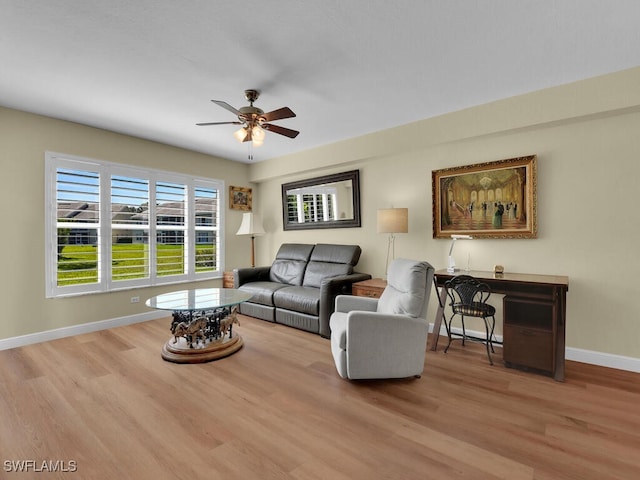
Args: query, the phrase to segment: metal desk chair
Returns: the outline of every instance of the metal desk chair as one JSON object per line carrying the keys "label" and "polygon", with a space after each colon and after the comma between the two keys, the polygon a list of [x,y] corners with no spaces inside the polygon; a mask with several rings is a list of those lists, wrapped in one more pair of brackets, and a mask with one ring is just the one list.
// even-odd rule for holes
{"label": "metal desk chair", "polygon": [[[446,354],[451,344],[454,336],[461,336],[463,347],[467,338],[485,343],[489,362],[493,365],[491,353],[495,353],[493,346],[494,341],[495,315],[495,307],[486,303],[491,294],[489,286],[468,275],[459,275],[445,282],[451,308],[453,312],[448,322],[445,317],[445,324],[449,340],[448,344],[444,351]],[[483,318],[485,325],[486,338],[480,338],[466,335],[464,316]],[[456,315],[460,315],[462,323],[462,334],[452,333],[451,324]]]}

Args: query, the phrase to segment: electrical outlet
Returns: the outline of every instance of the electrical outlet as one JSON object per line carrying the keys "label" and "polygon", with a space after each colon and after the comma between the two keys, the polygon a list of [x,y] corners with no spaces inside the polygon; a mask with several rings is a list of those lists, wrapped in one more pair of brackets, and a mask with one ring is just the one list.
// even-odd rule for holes
{"label": "electrical outlet", "polygon": [[132,297],[131,296],[130,302],[133,303],[139,303],[140,299],[140,297],[136,296]]}

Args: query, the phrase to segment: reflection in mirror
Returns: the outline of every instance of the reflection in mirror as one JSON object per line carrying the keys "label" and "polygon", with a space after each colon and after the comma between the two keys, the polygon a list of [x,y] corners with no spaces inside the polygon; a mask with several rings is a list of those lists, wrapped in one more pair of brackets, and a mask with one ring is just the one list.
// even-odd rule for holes
{"label": "reflection in mirror", "polygon": [[283,222],[284,230],[355,227],[360,225],[359,170],[330,175],[290,183],[282,184]]}

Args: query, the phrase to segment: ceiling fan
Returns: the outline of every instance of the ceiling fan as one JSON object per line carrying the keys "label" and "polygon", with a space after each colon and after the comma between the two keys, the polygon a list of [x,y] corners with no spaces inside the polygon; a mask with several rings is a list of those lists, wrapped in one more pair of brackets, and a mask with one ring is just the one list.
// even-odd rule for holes
{"label": "ceiling fan", "polygon": [[234,137],[240,142],[244,142],[251,141],[253,146],[261,146],[264,140],[265,130],[291,138],[295,138],[300,132],[290,129],[269,123],[271,121],[294,117],[297,115],[289,108],[285,107],[266,113],[261,109],[253,106],[253,104],[258,98],[260,94],[259,90],[249,89],[245,91],[245,98],[251,104],[237,109],[223,101],[217,100],[211,100],[212,102],[233,113],[237,116],[238,121],[197,123],[196,125],[200,126],[223,125],[227,124],[242,125],[240,129],[234,133]]}

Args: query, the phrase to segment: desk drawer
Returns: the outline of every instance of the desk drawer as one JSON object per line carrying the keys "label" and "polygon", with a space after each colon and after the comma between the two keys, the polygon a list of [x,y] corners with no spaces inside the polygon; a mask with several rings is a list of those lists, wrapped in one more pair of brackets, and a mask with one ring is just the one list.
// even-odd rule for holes
{"label": "desk drawer", "polygon": [[511,363],[515,366],[520,366],[542,370],[550,372],[554,371],[554,340],[552,331],[524,327],[522,326],[505,324],[503,328],[503,359],[507,364]]}

